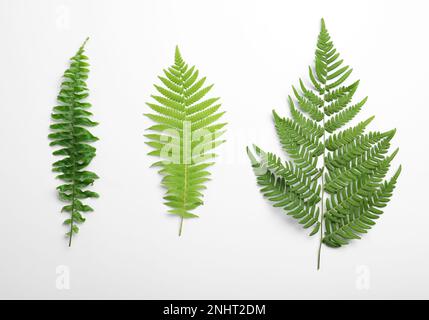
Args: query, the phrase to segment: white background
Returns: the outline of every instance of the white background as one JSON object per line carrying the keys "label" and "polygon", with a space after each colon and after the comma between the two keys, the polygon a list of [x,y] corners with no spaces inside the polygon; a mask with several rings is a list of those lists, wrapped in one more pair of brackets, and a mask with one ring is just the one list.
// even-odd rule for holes
{"label": "white background", "polygon": [[[34,1],[0,0],[0,162],[0,298],[140,298],[206,299],[367,298],[429,298],[428,215],[428,146],[427,142],[429,51],[429,26],[427,1],[221,1],[105,1]],[[394,164],[395,169],[401,162],[404,168],[393,198],[376,227],[363,239],[339,250],[324,248],[321,271],[316,271],[317,237],[311,238],[291,219],[272,207],[260,194],[244,151],[246,145],[254,143],[281,155],[271,118],[271,109],[287,116],[286,98],[299,77],[306,77],[307,66],[312,63],[321,16],[325,18],[329,31],[342,56],[355,70],[351,79],[362,79],[356,98],[370,97],[358,120],[376,115],[370,129],[399,129],[393,143],[401,148]],[[183,56],[214,84],[213,94],[221,96],[228,123],[227,143],[218,149],[219,158],[205,196],[205,204],[196,211],[200,218],[185,221],[183,237],[177,237],[179,219],[166,215],[159,175],[148,166],[156,159],[148,157],[143,135],[150,122],[142,114],[149,110],[145,105],[162,70],[172,63],[175,44],[180,45]],[[62,222],[66,216],[59,213],[62,203],[56,199],[55,187],[59,184],[50,169],[54,158],[47,138],[51,110],[55,104],[61,76],[70,58],[87,36],[91,38],[86,48],[91,64],[89,84],[95,117],[100,124],[93,132],[102,139],[96,145],[98,154],[90,168],[101,176],[94,188],[102,197],[92,202],[96,211],[88,216],[71,248],[67,248]],[[56,286],[58,266],[67,266],[70,278],[70,290],[62,290]]]}

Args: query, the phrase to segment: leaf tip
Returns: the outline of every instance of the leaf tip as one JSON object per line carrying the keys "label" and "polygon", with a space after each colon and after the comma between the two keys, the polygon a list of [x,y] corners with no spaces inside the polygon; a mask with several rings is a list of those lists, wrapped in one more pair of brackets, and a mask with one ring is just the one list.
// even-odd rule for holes
{"label": "leaf tip", "polygon": [[402,170],[402,165],[400,165],[397,170],[395,174],[395,175],[397,178],[400,174]]}
{"label": "leaf tip", "polygon": [[175,50],[175,61],[177,62],[181,62],[182,60],[182,58],[179,47],[180,46],[176,45]]}
{"label": "leaf tip", "polygon": [[393,129],[386,132],[385,133],[384,135],[390,138],[394,138],[393,137],[395,134],[397,130],[396,128]]}
{"label": "leaf tip", "polygon": [[280,117],[276,112],[273,108],[272,113],[274,120],[276,120],[280,119]]}
{"label": "leaf tip", "polygon": [[324,18],[322,16],[321,21],[321,28],[322,30],[326,30],[326,26]]}
{"label": "leaf tip", "polygon": [[370,117],[366,120],[366,124],[370,124],[368,123],[372,122],[372,120],[376,117],[374,115]]}
{"label": "leaf tip", "polygon": [[81,49],[83,49],[88,41],[89,41],[89,37],[86,37],[86,38],[82,44],[81,47]]}

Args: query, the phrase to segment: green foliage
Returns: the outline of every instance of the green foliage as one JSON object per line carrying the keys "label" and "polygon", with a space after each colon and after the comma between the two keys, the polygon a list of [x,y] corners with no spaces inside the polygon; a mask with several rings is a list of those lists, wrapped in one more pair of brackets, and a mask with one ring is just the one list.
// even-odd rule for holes
{"label": "green foliage", "polygon": [[[366,128],[375,117],[371,117],[348,128],[344,128],[359,112],[366,102],[367,97],[352,105],[352,99],[359,85],[359,80],[349,85],[344,84],[353,70],[349,66],[345,66],[333,44],[322,18],[315,56],[315,66],[309,68],[309,85],[300,80],[298,89],[292,86],[293,98],[289,96],[289,103],[291,118],[283,118],[273,111],[275,127],[283,149],[291,160],[283,161],[274,154],[265,152],[255,146],[255,155],[247,148],[262,193],[277,207],[283,208],[287,214],[298,220],[303,227],[311,229],[310,236],[320,232],[320,242],[332,247],[340,247],[368,232],[382,213],[382,209],[389,201],[401,170],[400,166],[390,179],[385,179],[390,165],[398,150],[389,155],[390,142],[396,131],[379,132],[375,131],[365,133]],[[320,264],[320,248],[319,250],[318,268]]]}
{"label": "green foliage", "polygon": [[62,208],[62,212],[69,212],[69,217],[63,223],[68,226],[69,230],[66,234],[69,239],[69,246],[71,246],[72,238],[79,230],[78,224],[84,223],[85,219],[81,214],[93,211],[91,207],[82,203],[83,199],[99,197],[97,193],[87,190],[88,186],[92,185],[98,177],[95,173],[84,170],[96,155],[96,149],[88,143],[99,140],[89,132],[87,128],[98,124],[90,120],[92,113],[88,111],[92,105],[85,101],[89,94],[85,80],[88,78],[89,68],[88,59],[84,54],[84,47],[88,39],[87,38],[75,55],[71,59],[70,66],[64,73],[60,91],[57,99],[59,104],[53,108],[52,118],[55,123],[49,127],[53,132],[48,136],[52,141],[50,145],[59,148],[52,153],[63,158],[53,164],[53,171],[58,173],[57,178],[65,183],[57,187],[59,198],[68,204]]}
{"label": "green foliage", "polygon": [[149,154],[161,159],[153,165],[160,168],[159,173],[163,176],[162,185],[166,190],[165,203],[170,209],[169,213],[180,217],[179,237],[182,233],[183,219],[199,217],[192,211],[203,204],[203,191],[210,175],[207,169],[214,164],[213,159],[215,155],[212,150],[225,141],[219,138],[225,133],[223,129],[226,124],[217,122],[225,112],[218,111],[222,105],[218,103],[219,98],[205,98],[206,95],[214,85],[205,85],[206,77],[199,77],[199,72],[194,66],[190,67],[183,59],[177,46],[176,48],[174,65],[163,71],[165,75],[158,78],[163,85],[154,85],[158,94],[151,96],[155,102],[147,104],[155,113],[144,114],[156,124],[148,128],[152,133],[146,135],[149,141],[145,142],[153,149]]}

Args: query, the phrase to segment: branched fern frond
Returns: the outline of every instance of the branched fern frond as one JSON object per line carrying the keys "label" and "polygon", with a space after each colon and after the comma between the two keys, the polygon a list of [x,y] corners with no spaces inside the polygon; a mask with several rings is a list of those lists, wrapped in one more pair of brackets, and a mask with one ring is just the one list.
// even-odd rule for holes
{"label": "branched fern frond", "polygon": [[226,124],[218,121],[224,114],[220,109],[219,98],[205,98],[214,85],[206,85],[206,77],[199,77],[199,72],[194,66],[190,67],[183,59],[177,46],[176,48],[174,65],[164,70],[164,76],[159,77],[162,84],[154,86],[158,94],[151,96],[155,102],[147,103],[148,107],[154,111],[145,115],[156,124],[148,128],[152,133],[145,135],[148,139],[147,143],[153,150],[148,154],[161,158],[153,165],[160,168],[159,173],[163,176],[162,183],[166,190],[165,203],[170,208],[169,213],[180,217],[179,237],[182,234],[183,219],[198,217],[193,211],[199,206],[203,204],[203,191],[210,175],[207,169],[214,164],[213,160],[216,155],[212,150],[226,141],[221,139],[225,132],[224,128]]}
{"label": "branched fern frond", "polygon": [[55,123],[49,127],[53,132],[47,136],[53,141],[49,144],[59,148],[52,154],[63,158],[53,163],[53,171],[58,173],[57,178],[65,183],[57,187],[59,198],[68,204],[62,208],[62,212],[67,212],[70,216],[63,222],[68,226],[69,230],[66,234],[69,239],[69,246],[71,246],[73,235],[79,232],[78,225],[86,221],[82,214],[94,211],[91,207],[83,203],[83,199],[99,197],[97,193],[86,189],[99,177],[95,173],[85,170],[96,154],[96,149],[90,143],[99,140],[86,128],[98,125],[89,118],[93,115],[89,110],[92,105],[85,101],[89,94],[86,82],[89,71],[88,57],[84,55],[84,47],[88,39],[87,38],[75,55],[71,59],[70,66],[64,73],[60,91],[57,99],[59,104],[53,108],[52,118]]}
{"label": "branched fern frond", "polygon": [[305,85],[300,78],[298,87],[292,87],[293,97],[289,97],[290,118],[283,118],[273,111],[274,123],[281,145],[291,161],[284,161],[272,153],[267,153],[254,146],[254,152],[247,150],[262,193],[272,202],[273,206],[282,208],[306,228],[312,227],[311,236],[320,231],[318,266],[320,266],[320,250],[322,243],[332,247],[340,247],[347,244],[353,239],[358,239],[371,228],[382,213],[381,209],[389,202],[401,171],[401,166],[390,179],[385,179],[391,164],[398,151],[388,154],[391,141],[397,130],[364,133],[374,116],[345,129],[350,121],[355,118],[367,101],[367,97],[354,104],[351,103],[359,85],[359,80],[349,85],[345,84],[352,72],[351,68],[344,63],[334,45],[322,19],[315,55],[315,65],[309,67],[309,85]]}

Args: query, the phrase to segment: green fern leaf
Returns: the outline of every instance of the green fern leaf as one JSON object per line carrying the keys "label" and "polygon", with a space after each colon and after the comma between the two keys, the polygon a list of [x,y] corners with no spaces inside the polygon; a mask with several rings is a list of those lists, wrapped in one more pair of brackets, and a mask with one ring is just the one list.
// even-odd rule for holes
{"label": "green fern leaf", "polygon": [[349,128],[344,128],[360,111],[366,102],[366,98],[352,105],[352,101],[359,85],[359,80],[349,85],[345,84],[353,70],[348,66],[344,66],[322,19],[315,55],[314,67],[309,67],[309,79],[312,86],[306,86],[301,79],[299,89],[292,87],[294,99],[289,96],[289,103],[291,118],[282,118],[273,110],[275,127],[281,144],[291,161],[284,161],[274,154],[265,152],[254,146],[254,152],[247,150],[250,159],[263,195],[272,202],[273,206],[282,208],[306,228],[313,227],[310,236],[320,232],[318,263],[320,268],[320,251],[323,243],[332,247],[340,247],[368,232],[382,213],[381,209],[389,202],[401,171],[401,166],[390,179],[386,179],[391,163],[399,150],[389,154],[390,143],[396,132],[392,130],[383,133],[377,132],[364,133],[374,117],[369,118]]}
{"label": "green fern leaf", "polygon": [[89,69],[88,59],[84,54],[84,46],[88,40],[87,38],[75,55],[71,59],[70,66],[64,73],[60,91],[58,98],[59,105],[53,108],[52,118],[54,122],[50,127],[52,132],[48,137],[52,140],[50,146],[60,147],[52,153],[56,156],[63,156],[62,159],[53,163],[53,171],[59,173],[56,177],[65,183],[57,187],[59,198],[68,204],[62,208],[62,212],[68,212],[70,217],[63,222],[70,229],[66,234],[69,240],[69,246],[71,246],[73,235],[79,232],[78,225],[86,221],[82,213],[93,212],[92,208],[88,205],[83,204],[82,200],[89,198],[98,198],[98,194],[92,191],[86,190],[98,177],[95,173],[84,170],[96,155],[96,149],[88,143],[99,140],[86,128],[98,125],[89,118],[93,115],[88,110],[92,105],[84,101],[88,96],[89,92],[85,81],[88,77]]}
{"label": "green fern leaf", "polygon": [[198,217],[193,211],[203,203],[203,192],[206,183],[210,178],[210,173],[206,170],[214,164],[213,159],[216,155],[212,151],[226,140],[221,139],[226,130],[222,130],[226,124],[218,121],[225,113],[220,110],[221,104],[217,103],[220,98],[210,98],[206,97],[214,85],[206,85],[206,77],[199,78],[199,71],[194,67],[189,67],[182,57],[178,48],[176,47],[174,64],[164,71],[165,77],[159,77],[163,85],[155,85],[155,88],[160,95],[151,95],[156,103],[146,103],[154,112],[145,115],[156,124],[147,129],[153,132],[145,135],[148,140],[146,143],[154,150],[148,153],[161,159],[153,164],[160,168],[159,172],[162,176],[162,186],[166,189],[165,204],[170,208],[169,213],[180,217],[179,237],[182,234],[183,219]]}

